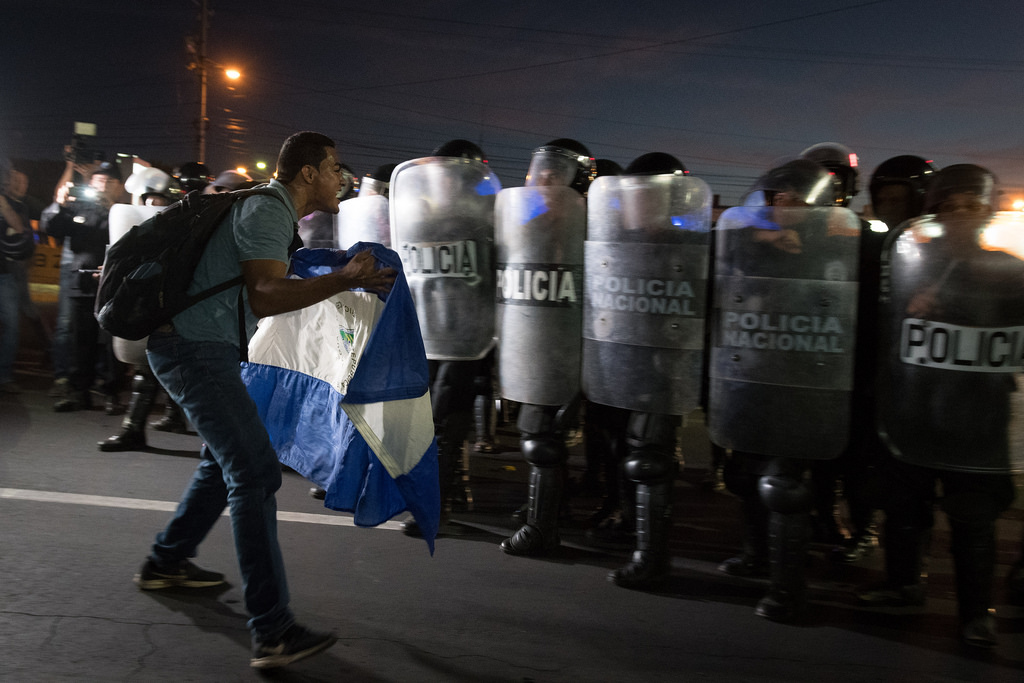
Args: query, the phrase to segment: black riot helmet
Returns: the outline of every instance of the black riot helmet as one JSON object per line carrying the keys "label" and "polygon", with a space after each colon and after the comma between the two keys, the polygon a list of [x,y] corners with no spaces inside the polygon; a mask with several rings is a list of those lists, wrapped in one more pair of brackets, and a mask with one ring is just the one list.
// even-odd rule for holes
{"label": "black riot helmet", "polygon": [[675,174],[688,175],[689,173],[684,164],[674,156],[661,152],[650,152],[642,155],[631,162],[625,169],[625,175],[654,175]]}
{"label": "black riot helmet", "polygon": [[834,199],[831,203],[836,206],[848,206],[858,191],[858,157],[854,152],[844,145],[832,142],[824,142],[813,145],[801,152],[800,157],[816,162],[826,169],[833,175],[834,192]]}
{"label": "black riot helmet", "polygon": [[985,205],[991,210],[995,210],[996,188],[996,179],[993,173],[982,167],[972,164],[956,164],[942,169],[936,173],[926,196],[924,206],[924,213],[938,213],[943,202],[957,194],[968,194],[975,195],[981,204]]}
{"label": "black riot helmet", "polygon": [[778,194],[785,194],[791,199],[804,204],[814,206],[827,206],[832,204],[834,199],[833,175],[821,165],[806,158],[796,158],[771,169],[758,178],[741,201],[744,206],[770,206],[775,205]]}
{"label": "black riot helmet", "polygon": [[392,163],[379,166],[371,172],[365,174],[360,185],[360,195],[368,196],[379,195],[388,198],[389,194],[390,178],[397,165]]}
{"label": "black riot helmet", "polygon": [[621,175],[625,172],[620,164],[612,160],[611,159],[596,159],[596,177],[600,177],[612,175]]}
{"label": "black riot helmet", "polygon": [[184,193],[194,191],[198,191],[202,192],[208,185],[214,181],[214,177],[207,166],[198,162],[188,162],[173,171],[173,175]]}
{"label": "black riot helmet", "polygon": [[[877,217],[894,227],[902,221],[923,214],[925,197],[937,170],[929,161],[914,155],[900,155],[882,162],[875,170],[871,178],[869,188],[873,210]],[[887,193],[883,197],[881,189],[893,186],[906,188],[906,193]],[[889,218],[888,213],[894,213],[893,218]]]}
{"label": "black riot helmet", "polygon": [[464,139],[454,139],[443,144],[438,147],[432,152],[431,156],[454,157],[459,157],[477,161],[483,163],[487,163],[485,155],[483,151],[479,146],[472,142]]}
{"label": "black riot helmet", "polygon": [[561,137],[533,150],[531,162],[526,179],[526,186],[545,185],[562,185],[570,187],[580,193],[585,195],[590,184],[597,175],[596,161],[585,146],[576,140]]}

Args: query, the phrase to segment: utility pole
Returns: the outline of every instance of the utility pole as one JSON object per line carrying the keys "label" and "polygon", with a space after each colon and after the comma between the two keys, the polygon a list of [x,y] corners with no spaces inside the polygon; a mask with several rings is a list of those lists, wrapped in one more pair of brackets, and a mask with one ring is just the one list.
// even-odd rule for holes
{"label": "utility pole", "polygon": [[200,5],[200,29],[198,38],[190,36],[186,41],[188,52],[192,55],[192,60],[189,65],[189,69],[198,71],[200,87],[200,111],[197,123],[197,141],[196,160],[200,163],[205,163],[206,145],[206,139],[209,123],[207,111],[208,103],[208,72],[207,45],[208,29],[210,12],[208,8],[208,0],[193,0]]}

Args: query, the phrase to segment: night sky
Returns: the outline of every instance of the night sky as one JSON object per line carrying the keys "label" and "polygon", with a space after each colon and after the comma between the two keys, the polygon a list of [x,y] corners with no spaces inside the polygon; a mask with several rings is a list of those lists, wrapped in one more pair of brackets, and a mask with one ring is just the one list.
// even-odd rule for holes
{"label": "night sky", "polygon": [[[337,139],[342,159],[360,176],[379,165],[424,156],[444,141],[462,136],[481,144],[504,186],[522,185],[531,149],[562,136],[587,144],[593,155],[626,164],[647,151],[663,151],[677,156],[729,204],[772,162],[824,140],[845,143],[861,156],[862,190],[853,207],[864,204],[871,170],[896,154],[918,154],[942,166],[970,161],[990,168],[1000,178],[1005,203],[1024,194],[1024,37],[1019,0],[967,3],[956,0],[821,0],[817,2],[689,1],[495,2],[491,0],[417,2],[210,0],[209,60],[239,68],[245,76],[233,86],[211,69],[207,162],[214,171],[264,160],[272,165],[281,141],[295,130],[316,129]],[[58,159],[76,120],[98,124],[97,146],[109,155],[123,151],[170,168],[195,158],[199,89],[195,72],[187,70],[186,36],[198,34],[199,3],[189,0],[118,0],[65,2],[0,0],[5,23],[0,49],[0,153],[16,159]]]}

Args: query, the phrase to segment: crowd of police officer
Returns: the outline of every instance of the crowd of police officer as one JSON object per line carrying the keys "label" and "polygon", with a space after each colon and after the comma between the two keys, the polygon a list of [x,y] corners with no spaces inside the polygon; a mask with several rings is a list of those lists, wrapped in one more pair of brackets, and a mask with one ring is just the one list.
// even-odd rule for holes
{"label": "crowd of police officer", "polygon": [[[870,180],[871,203],[878,221],[868,224],[847,208],[857,189],[856,155],[842,145],[822,142],[764,172],[737,206],[712,223],[712,191],[678,159],[661,151],[642,155],[623,169],[571,139],[557,139],[534,150],[524,187],[503,188],[478,145],[458,139],[390,170],[390,195],[346,200],[335,224],[336,246],[344,248],[361,239],[386,243],[400,254],[415,302],[431,373],[431,397],[438,443],[443,533],[461,471],[482,362],[494,353],[497,393],[517,407],[521,450],[530,467],[528,500],[518,529],[499,546],[514,557],[557,553],[566,486],[567,436],[583,419],[592,447],[614,461],[608,491],[630,529],[635,549],[628,563],[608,576],[617,586],[655,588],[670,575],[669,539],[678,429],[685,416],[702,407],[714,447],[725,454],[724,481],[740,501],[746,541],[740,554],[719,566],[730,575],[769,577],[769,589],[755,611],[765,618],[792,622],[806,613],[806,555],[812,537],[834,543],[840,560],[855,561],[878,546],[879,521],[886,554],[886,582],[858,591],[867,604],[918,605],[924,602],[925,559],[934,506],[939,504],[950,520],[962,640],[984,648],[996,644],[994,613],[995,520],[1014,500],[1013,475],[1024,465],[1014,381],[1024,364],[1024,240],[1020,213],[997,212],[995,178],[984,168],[965,164],[938,170],[923,158],[899,155],[880,165]],[[850,536],[841,535],[836,520],[836,491],[842,491],[849,509]],[[1024,598],[1024,569],[1018,564],[1010,575],[1008,596]],[[411,519],[405,532],[420,533]]]}

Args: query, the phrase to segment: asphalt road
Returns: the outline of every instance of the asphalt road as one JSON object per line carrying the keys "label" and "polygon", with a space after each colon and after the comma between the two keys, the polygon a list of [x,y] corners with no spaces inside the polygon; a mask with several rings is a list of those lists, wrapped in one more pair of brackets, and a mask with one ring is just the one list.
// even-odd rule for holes
{"label": "asphalt road", "polygon": [[[309,482],[288,471],[279,498],[281,536],[295,612],[304,624],[337,632],[341,641],[324,655],[263,675],[248,668],[249,640],[228,518],[223,518],[199,550],[198,565],[227,573],[230,586],[206,591],[141,592],[130,580],[179,497],[197,461],[198,437],[149,432],[150,447],[144,452],[100,453],[94,444],[117,430],[120,419],[99,412],[52,413],[45,375],[20,374],[25,393],[0,399],[0,681],[191,681],[516,682],[857,681],[1024,681],[1024,611],[1003,605],[1001,583],[998,595],[1000,645],[984,656],[966,651],[958,644],[948,536],[941,514],[933,544],[927,606],[917,610],[866,610],[851,597],[854,586],[881,578],[881,552],[858,565],[835,565],[817,548],[809,568],[812,608],[804,625],[782,625],[757,618],[752,611],[766,584],[725,577],[714,568],[739,547],[738,502],[730,495],[702,489],[708,449],[699,421],[683,431],[686,463],[675,489],[672,581],[659,592],[628,591],[610,584],[605,576],[627,559],[628,548],[595,548],[582,533],[597,499],[577,496],[564,523],[564,548],[552,559],[520,559],[502,554],[497,545],[515,526],[508,513],[526,499],[525,471],[511,430],[500,434],[507,451],[469,458],[473,509],[456,512],[458,535],[439,538],[433,558],[422,541],[403,536],[396,521],[375,529],[353,528],[347,515],[330,511],[308,495]],[[1003,577],[1020,550],[1023,514],[1020,498],[999,523],[999,575]],[[582,463],[577,446],[571,464],[576,475]]]}

